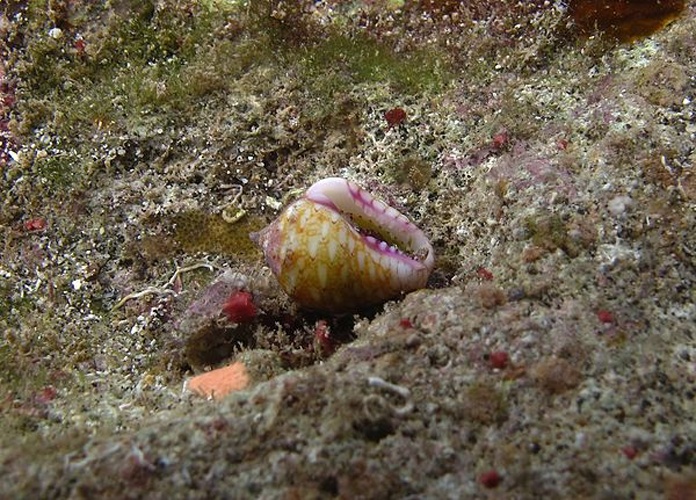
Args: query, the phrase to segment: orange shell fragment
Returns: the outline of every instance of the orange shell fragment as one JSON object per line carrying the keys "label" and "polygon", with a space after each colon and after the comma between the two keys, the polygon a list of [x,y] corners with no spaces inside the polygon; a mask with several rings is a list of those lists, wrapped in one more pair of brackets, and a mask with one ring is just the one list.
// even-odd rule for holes
{"label": "orange shell fragment", "polygon": [[249,385],[250,379],[246,368],[242,362],[235,362],[231,364],[190,378],[185,384],[184,388],[189,391],[206,397],[210,399],[218,400],[231,393],[245,388]]}

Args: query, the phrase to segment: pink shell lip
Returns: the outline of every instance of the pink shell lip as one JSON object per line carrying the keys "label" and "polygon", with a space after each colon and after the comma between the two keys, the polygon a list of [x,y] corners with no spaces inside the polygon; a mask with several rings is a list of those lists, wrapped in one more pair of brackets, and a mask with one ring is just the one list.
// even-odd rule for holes
{"label": "pink shell lip", "polygon": [[376,251],[387,254],[392,258],[399,259],[416,267],[425,267],[429,273],[433,269],[435,260],[433,248],[425,234],[404,215],[377,199],[355,184],[342,178],[334,177],[321,180],[313,184],[305,194],[305,198],[334,210],[350,221],[353,227],[363,235],[363,241]]}

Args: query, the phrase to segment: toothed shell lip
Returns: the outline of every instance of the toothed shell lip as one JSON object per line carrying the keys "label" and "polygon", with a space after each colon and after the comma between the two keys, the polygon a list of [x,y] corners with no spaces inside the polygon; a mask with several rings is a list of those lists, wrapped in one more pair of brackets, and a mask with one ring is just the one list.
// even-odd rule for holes
{"label": "toothed shell lip", "polygon": [[[366,244],[376,251],[388,253],[390,257],[403,260],[411,264],[420,263],[430,270],[434,265],[434,251],[428,239],[422,231],[405,216],[393,208],[375,198],[355,184],[342,178],[335,177],[321,180],[312,185],[305,194],[305,198],[334,210],[350,221],[352,225],[361,235]],[[379,238],[363,233],[367,230],[371,230],[377,234]],[[371,227],[364,227],[367,221]]]}

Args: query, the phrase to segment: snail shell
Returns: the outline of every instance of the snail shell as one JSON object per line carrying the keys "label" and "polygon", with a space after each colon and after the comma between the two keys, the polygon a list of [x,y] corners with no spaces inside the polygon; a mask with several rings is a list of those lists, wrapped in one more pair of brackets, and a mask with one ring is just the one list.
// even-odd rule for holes
{"label": "snail shell", "polygon": [[263,251],[267,263],[285,292],[300,305],[307,308],[334,313],[357,311],[365,307],[376,305],[405,293],[424,287],[434,266],[434,251],[427,237],[406,216],[372,196],[355,184],[342,178],[326,178],[312,185],[301,198],[287,207],[274,222],[259,232],[250,235]]}

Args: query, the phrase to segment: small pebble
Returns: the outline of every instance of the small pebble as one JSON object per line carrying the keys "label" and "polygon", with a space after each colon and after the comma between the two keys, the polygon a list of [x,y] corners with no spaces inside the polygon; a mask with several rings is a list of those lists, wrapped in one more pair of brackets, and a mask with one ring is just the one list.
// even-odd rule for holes
{"label": "small pebble", "polygon": [[633,200],[628,196],[617,196],[608,201],[608,209],[613,216],[618,217],[624,215],[627,210],[633,205]]}
{"label": "small pebble", "polygon": [[48,35],[52,38],[56,40],[60,39],[62,37],[63,33],[61,29],[56,27],[54,27],[48,31]]}

